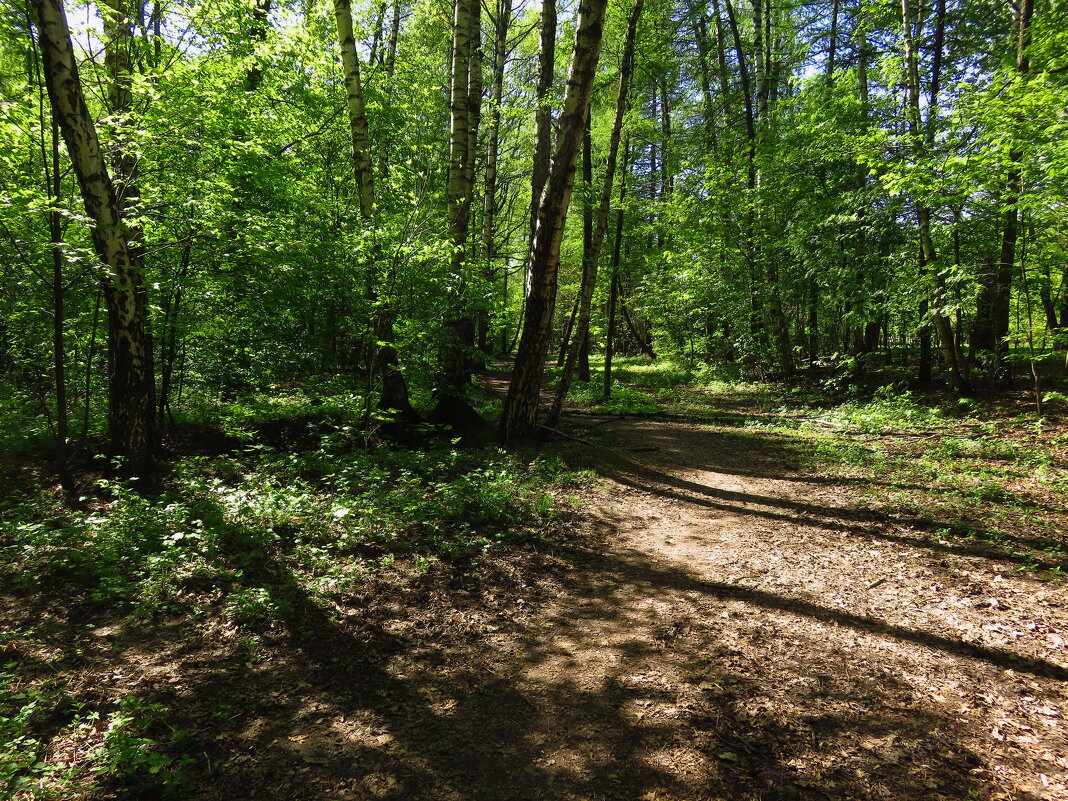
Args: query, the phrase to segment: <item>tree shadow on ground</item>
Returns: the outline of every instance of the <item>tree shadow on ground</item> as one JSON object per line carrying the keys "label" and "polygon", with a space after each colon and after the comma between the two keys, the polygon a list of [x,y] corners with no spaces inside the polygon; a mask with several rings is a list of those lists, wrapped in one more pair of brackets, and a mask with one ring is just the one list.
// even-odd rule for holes
{"label": "tree shadow on ground", "polygon": [[[601,474],[623,485],[640,491],[718,511],[749,515],[779,523],[807,526],[934,551],[1024,566],[1033,570],[1065,569],[1065,562],[1049,561],[1043,547],[1048,541],[1042,538],[1012,536],[999,532],[999,539],[1025,552],[1011,553],[983,541],[995,539],[993,532],[981,527],[969,527],[968,536],[977,542],[970,545],[934,540],[927,535],[960,529],[958,522],[899,517],[882,511],[849,506],[817,504],[795,498],[728,490],[684,479],[659,468],[655,462],[636,460],[617,450],[606,450],[601,459]],[[666,456],[672,467],[684,472],[709,469],[710,454],[715,454],[714,472],[726,475],[780,481],[788,472],[770,462],[765,469],[752,469],[753,448],[744,449],[745,457],[740,457],[741,449],[717,432],[687,429],[686,436],[693,441],[679,449],[679,433],[651,432],[648,441],[665,443],[664,453],[657,452],[657,463]],[[820,483],[795,476],[794,483]],[[891,532],[920,532],[920,536]],[[748,466],[742,467],[735,462],[736,458]]]}
{"label": "tree shadow on ground", "polygon": [[[885,636],[991,666],[1022,668],[1009,654],[780,596],[712,582],[631,554],[616,556],[560,548],[565,570],[564,593],[540,600],[544,609],[489,630],[450,631],[450,615],[404,635],[394,632],[398,617],[362,618],[357,626],[306,590],[279,559],[266,556],[243,574],[248,586],[270,586],[288,610],[275,634],[262,637],[263,660],[187,658],[185,690],[157,685],[154,694],[186,718],[175,725],[199,726],[224,705],[241,711],[200,740],[198,799],[423,799],[469,801],[553,799],[921,799],[935,790],[950,798],[984,797],[984,779],[967,772],[982,762],[966,745],[960,722],[938,709],[901,708],[902,683],[891,666],[870,675],[841,669],[842,656],[814,639],[783,669],[768,675],[766,662],[779,656],[768,640],[755,636],[733,649],[709,622],[724,604],[741,602],[762,618],[769,612],[800,615],[826,626]],[[793,693],[789,707],[778,703],[786,689]],[[421,614],[399,605],[393,614]],[[676,604],[665,620],[664,603]]]}
{"label": "tree shadow on ground", "polygon": [[[976,746],[991,722],[917,694],[908,677],[922,661],[929,671],[951,670],[972,694],[985,692],[1011,670],[1055,695],[1068,675],[1061,665],[781,593],[707,578],[697,571],[637,550],[553,544],[553,575],[536,577],[522,564],[486,578],[450,565],[380,592],[319,594],[303,583],[282,547],[230,555],[245,589],[268,589],[279,616],[259,629],[228,624],[217,607],[206,626],[173,617],[87,651],[80,668],[104,682],[125,677],[102,695],[135,694],[170,708],[169,725],[189,731],[195,799],[505,801],[613,799],[620,801],[775,801],[984,799],[993,791],[987,755]],[[866,513],[755,493],[710,488],[628,460],[605,467],[621,483],[672,501],[745,514],[857,536],[870,535]],[[626,520],[601,517],[599,544],[615,542]],[[82,625],[63,632],[72,647],[93,639]],[[742,468],[744,456],[728,453],[715,469]],[[706,456],[679,469],[708,465],[710,440],[696,443]]]}

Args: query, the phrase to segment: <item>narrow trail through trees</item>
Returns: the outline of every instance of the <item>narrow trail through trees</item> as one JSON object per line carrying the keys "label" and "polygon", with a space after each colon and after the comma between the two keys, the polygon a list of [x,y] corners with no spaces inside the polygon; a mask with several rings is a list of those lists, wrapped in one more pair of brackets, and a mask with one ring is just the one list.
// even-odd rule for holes
{"label": "narrow trail through trees", "polygon": [[537,698],[545,762],[583,797],[682,799],[713,798],[943,798],[994,797],[1015,787],[1032,798],[1063,798],[1066,744],[1061,719],[1068,675],[1054,630],[1064,618],[1063,595],[984,557],[933,549],[918,533],[857,506],[847,488],[798,475],[785,466],[773,436],[629,418],[609,425],[620,448],[603,449],[599,469],[608,481],[587,513],[610,547],[572,573],[569,588],[531,621],[516,655],[529,661],[518,673]]}

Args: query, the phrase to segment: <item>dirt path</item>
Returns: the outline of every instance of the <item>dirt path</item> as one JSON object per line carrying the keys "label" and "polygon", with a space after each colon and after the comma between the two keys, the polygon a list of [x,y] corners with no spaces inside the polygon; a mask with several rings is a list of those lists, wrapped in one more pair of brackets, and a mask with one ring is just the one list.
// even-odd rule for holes
{"label": "dirt path", "polygon": [[526,659],[520,682],[537,701],[534,734],[544,745],[539,767],[580,798],[704,799],[779,798],[1066,798],[1065,673],[1062,644],[1064,592],[1011,571],[1013,565],[934,549],[899,524],[856,508],[844,488],[795,476],[774,457],[773,443],[686,424],[631,420],[612,425],[620,449],[607,453],[601,469],[610,482],[590,513],[614,546],[576,571],[569,589],[531,621],[516,655]]}
{"label": "dirt path", "polygon": [[220,743],[215,773],[199,798],[347,799],[703,801],[865,799],[1065,799],[1068,753],[1065,714],[1064,591],[1013,570],[1017,565],[955,550],[936,550],[905,524],[856,507],[847,487],[790,471],[773,436],[660,421],[630,419],[606,424],[617,447],[597,449],[602,481],[581,516],[593,530],[537,560],[465,594],[465,583],[410,599],[426,614],[388,605],[376,630],[347,624],[375,607],[372,593],[330,619],[310,607],[300,633],[261,666],[210,666],[222,685],[199,690],[246,709],[237,737]]}

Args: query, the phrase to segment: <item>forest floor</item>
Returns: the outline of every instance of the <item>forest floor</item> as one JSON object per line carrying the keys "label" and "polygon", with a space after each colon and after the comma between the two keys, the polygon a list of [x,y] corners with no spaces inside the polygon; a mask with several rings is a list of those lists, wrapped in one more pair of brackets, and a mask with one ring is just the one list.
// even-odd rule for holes
{"label": "forest floor", "polygon": [[[560,528],[536,544],[490,555],[471,571],[440,563],[418,573],[381,575],[330,607],[290,586],[293,610],[283,625],[250,640],[224,621],[168,619],[119,626],[4,594],[3,611],[13,625],[36,623],[38,656],[61,643],[80,655],[66,670],[70,694],[80,697],[138,696],[168,709],[167,727],[190,733],[192,797],[199,799],[513,801],[555,799],[638,801],[1068,799],[1068,598],[1058,564],[1040,562],[1017,526],[1017,549],[980,537],[962,538],[904,504],[901,493],[935,491],[938,483],[867,465],[836,469],[814,455],[822,440],[795,437],[775,425],[776,413],[740,402],[703,421],[576,410],[565,427],[571,434],[598,440],[573,452],[597,474]],[[1059,483],[1048,495],[1031,492],[1024,515],[1064,522]],[[72,734],[49,745],[53,763],[79,747]],[[895,440],[902,449],[930,446],[922,434]],[[283,583],[283,568],[266,560],[256,569]],[[33,648],[25,643],[6,654],[24,660]],[[82,728],[77,738],[103,737],[103,732]],[[992,498],[987,523],[1001,518]],[[105,786],[91,797],[113,797]]]}

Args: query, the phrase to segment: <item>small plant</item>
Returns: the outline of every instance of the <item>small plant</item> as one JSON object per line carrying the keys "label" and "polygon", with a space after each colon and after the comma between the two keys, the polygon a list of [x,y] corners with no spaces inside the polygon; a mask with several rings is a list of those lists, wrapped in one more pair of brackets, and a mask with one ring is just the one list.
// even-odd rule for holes
{"label": "small plant", "polygon": [[49,787],[45,795],[34,790],[33,798],[61,797],[76,773],[76,769],[49,764],[44,757],[45,745],[34,731],[34,721],[62,704],[72,711],[74,723],[79,726],[86,718],[81,704],[71,701],[53,687],[46,685],[17,687],[15,663],[9,663],[0,670],[0,798],[10,798],[33,787]]}
{"label": "small plant", "polygon": [[[175,758],[161,751],[161,744],[148,733],[164,725],[165,711],[162,705],[145,703],[140,698],[130,696],[119,701],[119,710],[111,716],[105,729],[103,746],[94,754],[94,773],[121,784],[130,794],[163,799],[176,799],[188,791],[189,785],[185,775],[193,760],[185,754]],[[172,742],[177,733],[172,733]]]}
{"label": "small plant", "polygon": [[227,598],[226,609],[228,616],[241,625],[256,629],[265,628],[281,620],[291,612],[291,605],[284,599],[277,597],[277,593],[266,587],[250,587],[231,592]]}
{"label": "small plant", "polygon": [[[29,734],[29,720],[37,708],[37,702],[32,700],[18,705],[13,710],[0,712],[0,797],[11,798],[18,791],[24,789],[34,782],[35,776],[43,772],[44,764],[39,761],[40,743]],[[10,703],[20,700],[15,696],[9,694],[6,700]]]}
{"label": "small plant", "polygon": [[1055,407],[1063,409],[1068,408],[1068,395],[1055,391],[1049,391],[1044,394],[1042,398],[1042,403],[1048,407]]}

